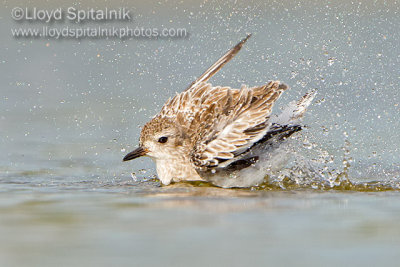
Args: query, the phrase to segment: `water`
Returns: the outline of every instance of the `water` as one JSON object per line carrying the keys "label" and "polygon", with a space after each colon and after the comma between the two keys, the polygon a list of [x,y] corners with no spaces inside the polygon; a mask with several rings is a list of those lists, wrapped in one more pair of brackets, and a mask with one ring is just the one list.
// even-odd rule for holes
{"label": "water", "polygon": [[[122,3],[114,1],[101,3],[81,2],[82,7],[95,8],[129,6],[134,12],[133,25],[148,27],[186,27],[190,34],[189,38],[149,40],[87,39],[80,40],[15,39],[11,37],[10,28],[43,25],[39,23],[16,23],[10,19],[10,9],[27,4],[5,1],[0,13],[2,39],[0,57],[0,149],[0,266],[8,266],[169,265],[173,266],[242,265],[378,265],[397,266],[400,241],[399,221],[400,145],[399,40],[400,28],[399,3],[395,1],[345,3],[341,1],[263,2],[186,2]],[[157,112],[168,97],[181,90],[240,39],[250,32],[254,34],[239,55],[211,80],[212,84],[238,87],[243,83],[253,86],[265,83],[269,79],[278,79],[292,86],[279,101],[276,110],[313,88],[318,89],[318,95],[305,118],[306,130],[293,141],[292,149],[297,158],[268,183],[252,189],[230,190],[214,188],[204,184],[182,184],[162,188],[154,178],[154,163],[145,158],[127,163],[121,162],[124,155],[136,147],[141,126]],[[73,3],[36,1],[35,5],[42,8],[68,7]],[[67,21],[55,26],[68,26]]]}

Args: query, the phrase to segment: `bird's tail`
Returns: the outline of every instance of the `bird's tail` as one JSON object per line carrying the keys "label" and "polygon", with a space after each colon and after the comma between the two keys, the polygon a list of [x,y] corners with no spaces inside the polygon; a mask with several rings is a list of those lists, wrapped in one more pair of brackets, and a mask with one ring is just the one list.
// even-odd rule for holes
{"label": "bird's tail", "polygon": [[296,101],[291,102],[282,112],[282,113],[275,117],[272,117],[271,120],[272,124],[287,125],[294,125],[298,123],[301,119],[309,106],[316,95],[317,91],[314,89],[306,93],[300,100],[296,102]]}

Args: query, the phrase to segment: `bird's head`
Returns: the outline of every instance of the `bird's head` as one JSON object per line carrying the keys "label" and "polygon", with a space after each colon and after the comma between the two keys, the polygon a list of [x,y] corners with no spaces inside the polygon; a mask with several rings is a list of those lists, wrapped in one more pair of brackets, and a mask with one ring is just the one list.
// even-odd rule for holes
{"label": "bird's head", "polygon": [[140,136],[139,147],[133,151],[129,153],[124,157],[123,161],[127,161],[143,156],[148,156],[156,160],[165,159],[177,156],[182,153],[181,146],[182,148],[183,140],[182,131],[180,131],[178,126],[170,119],[157,116],[147,123],[143,128]]}

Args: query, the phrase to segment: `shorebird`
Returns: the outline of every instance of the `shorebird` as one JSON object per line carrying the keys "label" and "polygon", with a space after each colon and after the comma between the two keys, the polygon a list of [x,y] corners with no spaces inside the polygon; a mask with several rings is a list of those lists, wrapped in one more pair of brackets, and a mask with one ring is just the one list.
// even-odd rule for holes
{"label": "shorebird", "polygon": [[182,92],[167,101],[159,113],[155,116],[142,128],[139,143],[139,147],[125,156],[122,161],[127,161],[143,156],[148,156],[155,161],[158,177],[162,184],[168,185],[172,182],[187,181],[206,181],[221,187],[250,187],[263,182],[267,170],[278,156],[274,152],[293,134],[301,130],[300,120],[315,95],[315,91],[309,91],[297,102],[293,102],[279,115],[272,115],[272,108],[275,102],[289,86],[279,81],[270,81],[263,86],[249,87],[245,85],[238,89],[222,86],[215,87],[206,82],[237,54],[251,35],[248,35],[218,60],[188,87]]}

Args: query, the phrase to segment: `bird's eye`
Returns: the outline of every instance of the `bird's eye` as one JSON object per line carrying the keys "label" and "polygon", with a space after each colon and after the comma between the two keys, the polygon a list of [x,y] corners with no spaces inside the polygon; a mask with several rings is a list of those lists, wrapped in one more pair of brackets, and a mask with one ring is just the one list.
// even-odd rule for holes
{"label": "bird's eye", "polygon": [[168,137],[160,137],[158,140],[159,143],[166,143],[168,141]]}

